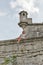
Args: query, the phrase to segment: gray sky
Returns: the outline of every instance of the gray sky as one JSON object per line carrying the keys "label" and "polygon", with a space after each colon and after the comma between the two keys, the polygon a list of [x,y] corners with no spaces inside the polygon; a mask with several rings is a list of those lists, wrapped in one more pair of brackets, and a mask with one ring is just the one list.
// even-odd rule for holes
{"label": "gray sky", "polygon": [[21,29],[18,25],[18,22],[20,22],[19,19],[19,14],[18,13],[23,10],[26,10],[28,13],[28,17],[31,17],[32,18],[34,23],[38,23],[36,22],[41,23],[43,23],[43,0],[0,0],[0,40],[10,39],[14,39],[18,37],[22,32],[22,27]]}

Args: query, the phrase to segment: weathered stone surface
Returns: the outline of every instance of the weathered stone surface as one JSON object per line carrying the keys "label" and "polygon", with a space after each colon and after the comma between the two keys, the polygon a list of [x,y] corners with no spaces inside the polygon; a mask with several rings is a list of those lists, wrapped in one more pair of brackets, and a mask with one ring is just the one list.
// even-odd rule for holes
{"label": "weathered stone surface", "polygon": [[[18,43],[17,42],[16,40],[16,45],[14,41],[13,43],[15,44],[10,45],[10,43],[9,41],[9,45],[6,45],[7,40],[3,45],[0,46],[0,60],[2,63],[4,59],[2,58],[13,55],[17,55],[17,60],[16,58],[17,65],[19,64],[20,65],[41,65],[42,64],[43,65],[43,40],[40,39],[39,42],[37,38],[36,40],[37,40],[36,42],[34,38],[33,41],[34,42],[27,42],[27,41],[24,43],[25,42],[21,43],[22,42]],[[0,44],[3,43],[2,41]],[[31,39],[31,41],[32,41],[32,40]]]}

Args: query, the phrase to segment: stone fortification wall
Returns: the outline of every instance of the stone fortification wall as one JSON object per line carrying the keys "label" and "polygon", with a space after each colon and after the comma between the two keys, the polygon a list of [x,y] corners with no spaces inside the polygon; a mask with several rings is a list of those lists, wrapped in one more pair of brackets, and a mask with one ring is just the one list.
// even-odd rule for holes
{"label": "stone fortification wall", "polygon": [[34,39],[29,39],[21,40],[20,43],[17,43],[17,40],[13,40],[5,41],[0,42],[0,62],[1,60],[0,64],[3,60],[3,58],[8,56],[9,54],[9,56],[14,55],[18,56],[17,57],[16,61],[17,63],[17,65],[43,65],[43,38],[32,38]]}

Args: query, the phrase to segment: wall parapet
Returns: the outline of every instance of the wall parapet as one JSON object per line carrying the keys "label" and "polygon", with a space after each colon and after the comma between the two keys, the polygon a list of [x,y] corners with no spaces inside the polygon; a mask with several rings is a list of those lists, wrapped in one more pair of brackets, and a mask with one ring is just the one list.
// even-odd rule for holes
{"label": "wall parapet", "polygon": [[[39,40],[43,41],[43,37],[37,37],[33,38],[23,39],[20,40],[19,44],[23,43],[27,43],[37,41],[41,41]],[[5,45],[9,46],[8,45],[18,44],[17,40],[18,41],[17,39],[13,40],[15,39],[11,40],[8,40],[0,41],[0,46],[5,46],[3,45],[7,46]]]}

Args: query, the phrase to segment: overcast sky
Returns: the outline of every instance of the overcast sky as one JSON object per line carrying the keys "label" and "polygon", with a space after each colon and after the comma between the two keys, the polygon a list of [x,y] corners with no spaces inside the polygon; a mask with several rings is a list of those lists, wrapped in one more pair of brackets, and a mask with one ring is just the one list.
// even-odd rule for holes
{"label": "overcast sky", "polygon": [[26,10],[28,13],[28,17],[31,17],[33,22],[35,23],[39,22],[37,23],[43,23],[43,0],[0,0],[0,40],[10,39],[14,39],[18,37],[21,33],[22,31],[22,27],[21,29],[18,25],[18,22],[20,22],[19,19],[19,14],[18,13],[23,10]]}

